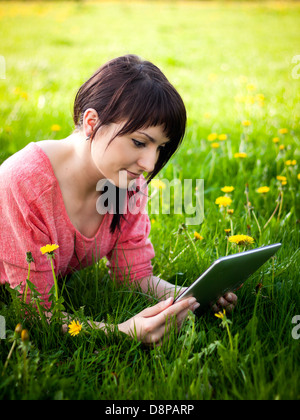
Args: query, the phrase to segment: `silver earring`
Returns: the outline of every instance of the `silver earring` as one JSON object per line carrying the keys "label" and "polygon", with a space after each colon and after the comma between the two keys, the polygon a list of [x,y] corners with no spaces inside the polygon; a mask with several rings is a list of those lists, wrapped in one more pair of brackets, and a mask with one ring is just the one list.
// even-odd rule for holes
{"label": "silver earring", "polygon": [[86,138],[86,141],[90,140],[91,136],[91,134],[87,136],[89,137]]}

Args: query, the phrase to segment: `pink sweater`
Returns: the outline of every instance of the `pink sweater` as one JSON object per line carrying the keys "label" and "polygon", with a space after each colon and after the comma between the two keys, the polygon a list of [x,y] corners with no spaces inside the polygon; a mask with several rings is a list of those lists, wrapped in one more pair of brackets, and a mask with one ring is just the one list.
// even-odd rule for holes
{"label": "pink sweater", "polygon": [[[67,214],[59,184],[55,176],[49,159],[39,146],[32,142],[24,148],[6,160],[0,167],[0,283],[8,282],[13,289],[20,283],[23,291],[28,272],[28,264],[26,260],[26,252],[31,252],[35,262],[31,264],[30,281],[35,284],[44,299],[48,302],[48,293],[54,282],[50,262],[46,256],[41,254],[40,248],[48,244],[56,244],[60,246],[55,252],[54,264],[56,276],[63,276],[90,265],[94,262],[106,256],[111,275],[122,281],[127,276],[131,281],[140,279],[152,274],[151,260],[154,256],[153,247],[148,237],[150,230],[150,223],[148,215],[143,212],[136,214],[129,213],[125,215],[127,222],[121,219],[121,232],[117,228],[112,235],[109,229],[113,215],[107,213],[104,218],[94,238],[87,238],[75,229]],[[141,175],[137,182],[145,183],[144,179]]]}

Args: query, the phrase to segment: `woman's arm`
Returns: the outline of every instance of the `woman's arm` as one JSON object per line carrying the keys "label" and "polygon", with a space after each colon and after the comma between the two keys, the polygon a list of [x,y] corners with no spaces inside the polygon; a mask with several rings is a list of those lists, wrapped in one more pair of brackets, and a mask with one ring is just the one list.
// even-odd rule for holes
{"label": "woman's arm", "polygon": [[[176,286],[160,278],[155,276],[147,277],[142,279],[137,282],[142,289],[145,294],[150,291],[160,300],[164,300],[170,297],[176,298],[178,294],[186,289],[186,287]],[[220,311],[220,307],[224,307],[229,313],[233,310],[237,303],[237,296],[233,293],[227,293],[226,295],[220,298],[212,308],[214,312]]]}
{"label": "woman's arm", "polygon": [[150,292],[154,294],[160,301],[165,300],[171,297],[175,298],[179,293],[185,289],[185,287],[177,286],[174,285],[156,276],[150,276],[137,281],[138,284],[141,288],[144,293]]}
{"label": "woman's arm", "polygon": [[[161,345],[164,339],[168,337],[170,329],[175,324],[179,330],[184,320],[187,316],[189,311],[194,311],[200,306],[198,305],[195,298],[187,298],[173,305],[174,300],[172,297],[157,304],[157,305],[147,308],[133,317],[118,325],[118,330],[146,344],[152,344]],[[113,330],[114,327],[101,322],[87,322],[91,327],[103,330],[107,334],[109,330]],[[64,313],[62,330],[66,333],[70,319],[68,314]],[[52,314],[51,313],[47,313],[46,317],[51,318]]]}

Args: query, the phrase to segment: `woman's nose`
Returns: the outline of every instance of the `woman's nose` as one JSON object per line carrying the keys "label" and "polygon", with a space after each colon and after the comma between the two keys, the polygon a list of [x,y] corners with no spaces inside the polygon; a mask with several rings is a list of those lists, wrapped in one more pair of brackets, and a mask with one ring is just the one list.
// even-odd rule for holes
{"label": "woman's nose", "polygon": [[149,173],[153,171],[155,167],[156,161],[157,163],[157,158],[158,156],[156,151],[154,152],[148,150],[147,153],[145,153],[140,157],[138,161],[138,165],[142,168],[144,172],[148,172]]}

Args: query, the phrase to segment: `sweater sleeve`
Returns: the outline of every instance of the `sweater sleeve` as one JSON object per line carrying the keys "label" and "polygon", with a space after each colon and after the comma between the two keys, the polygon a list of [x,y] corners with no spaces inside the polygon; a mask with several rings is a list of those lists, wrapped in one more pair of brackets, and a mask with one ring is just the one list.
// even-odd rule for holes
{"label": "sweater sleeve", "polygon": [[[21,291],[22,295],[24,292],[26,281],[28,274],[28,267],[25,268],[18,266],[2,261],[2,264],[0,261],[0,269],[1,277],[0,282],[8,282],[11,288],[13,289],[20,285],[21,287]],[[30,276],[29,280],[36,286],[38,292],[40,293],[44,303],[43,305],[48,308],[51,306],[51,302],[48,301],[49,296],[49,292],[53,284],[53,278],[51,270],[40,272],[30,269]],[[27,303],[29,302],[30,298],[30,290],[28,290]]]}
{"label": "sweater sleeve", "polygon": [[47,227],[35,208],[34,203],[30,201],[30,191],[26,191],[26,186],[11,180],[10,186],[4,179],[1,179],[0,186],[0,219],[1,223],[0,236],[0,279],[1,283],[8,282],[13,289],[20,284],[22,293],[24,290],[28,273],[28,264],[26,260],[26,253],[31,251],[34,261],[31,265],[30,277],[29,280],[34,283],[38,291],[47,302],[47,295],[54,282],[50,263],[46,256],[41,254],[40,248],[45,245],[52,242]]}
{"label": "sweater sleeve", "polygon": [[149,217],[146,211],[147,197],[147,189],[146,186],[143,190],[135,194],[130,198],[127,213],[121,225],[121,231],[119,235],[114,248],[107,256],[110,269],[110,275],[120,281],[123,281],[127,279],[131,282],[153,274],[153,269],[151,262],[155,255],[154,249],[149,237],[151,226]]}

